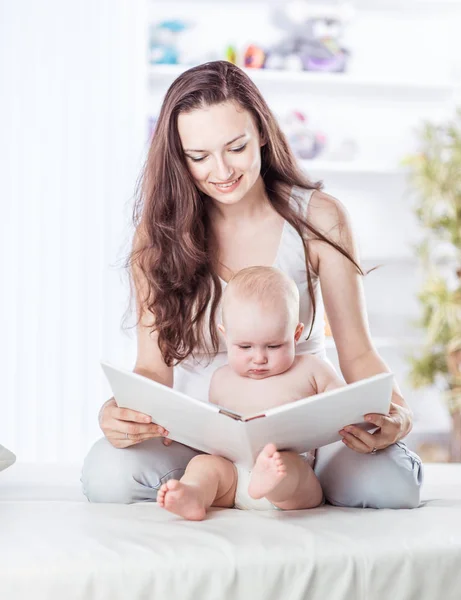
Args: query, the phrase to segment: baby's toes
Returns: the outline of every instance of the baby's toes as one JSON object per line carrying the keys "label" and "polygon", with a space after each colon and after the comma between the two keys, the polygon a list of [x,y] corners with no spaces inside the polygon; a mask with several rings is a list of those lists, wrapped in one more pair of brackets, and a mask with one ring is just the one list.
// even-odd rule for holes
{"label": "baby's toes", "polygon": [[165,491],[170,490],[168,491],[172,491],[176,490],[179,486],[179,481],[174,479],[170,479],[164,484],[165,488]]}

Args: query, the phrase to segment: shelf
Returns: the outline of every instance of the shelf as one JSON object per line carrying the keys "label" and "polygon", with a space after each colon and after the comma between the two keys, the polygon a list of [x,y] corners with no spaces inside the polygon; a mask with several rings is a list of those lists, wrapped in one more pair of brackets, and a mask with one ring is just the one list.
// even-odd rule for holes
{"label": "shelf", "polygon": [[[423,11],[434,11],[438,13],[442,10],[454,10],[461,9],[461,0],[407,0],[403,3],[402,0],[352,0],[352,5],[355,9],[363,11],[377,11],[381,10],[388,11],[398,11],[400,15],[404,11],[408,13],[416,14],[416,18]],[[329,6],[339,5],[337,0],[333,0],[326,3]]]}
{"label": "shelf", "polygon": [[[407,349],[411,348],[415,348],[421,345],[424,341],[420,338],[414,337],[396,337],[372,336],[373,343],[377,349],[390,348],[403,348]],[[336,347],[333,338],[327,337],[325,341],[325,349],[335,349]]]}
{"label": "shelf", "polygon": [[[303,85],[312,91],[325,89],[326,91],[339,88],[343,91],[363,92],[367,91],[379,95],[386,93],[391,95],[395,93],[404,94],[410,94],[417,97],[421,94],[425,95],[421,100],[433,95],[438,97],[453,93],[454,85],[448,81],[397,80],[359,76],[337,73],[295,72],[264,69],[243,69],[253,80],[257,85],[266,83]],[[180,65],[148,65],[149,78],[151,83],[159,79],[173,79],[192,66]]]}
{"label": "shelf", "polygon": [[304,171],[311,172],[353,174],[366,174],[392,176],[406,176],[407,171],[404,167],[375,163],[369,163],[357,160],[351,161],[330,161],[319,159],[311,160],[298,160],[299,164]]}

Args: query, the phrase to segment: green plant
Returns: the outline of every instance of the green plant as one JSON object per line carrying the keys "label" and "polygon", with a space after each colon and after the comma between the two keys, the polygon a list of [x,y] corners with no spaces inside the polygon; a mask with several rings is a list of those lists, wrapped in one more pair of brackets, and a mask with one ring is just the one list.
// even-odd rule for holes
{"label": "green plant", "polygon": [[458,109],[453,119],[443,124],[424,123],[419,132],[420,152],[406,158],[404,162],[409,168],[409,179],[415,200],[415,213],[423,232],[423,239],[416,249],[422,263],[425,281],[418,297],[422,307],[422,315],[418,323],[426,332],[423,346],[416,356],[409,357],[411,366],[410,377],[414,388],[442,382],[445,388],[449,409],[452,414],[461,410],[461,109]]}

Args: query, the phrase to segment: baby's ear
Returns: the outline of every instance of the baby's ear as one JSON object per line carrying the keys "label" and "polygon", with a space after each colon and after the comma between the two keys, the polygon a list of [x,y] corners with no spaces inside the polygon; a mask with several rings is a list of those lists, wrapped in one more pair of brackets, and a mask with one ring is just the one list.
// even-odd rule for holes
{"label": "baby's ear", "polygon": [[298,324],[295,331],[295,341],[297,342],[299,339],[304,329],[304,324],[302,323],[298,323]]}

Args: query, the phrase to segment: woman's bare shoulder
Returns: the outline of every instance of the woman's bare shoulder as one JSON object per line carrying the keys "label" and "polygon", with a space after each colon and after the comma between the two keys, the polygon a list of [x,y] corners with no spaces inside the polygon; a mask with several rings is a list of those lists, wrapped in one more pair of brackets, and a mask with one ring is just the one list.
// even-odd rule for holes
{"label": "woman's bare shoulder", "polygon": [[334,234],[334,230],[343,225],[349,223],[349,215],[347,210],[343,203],[335,197],[322,191],[316,190],[312,195],[307,208],[307,216],[309,223],[322,232],[330,235]]}

